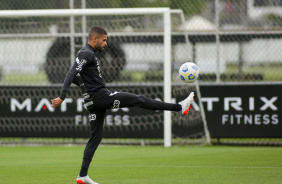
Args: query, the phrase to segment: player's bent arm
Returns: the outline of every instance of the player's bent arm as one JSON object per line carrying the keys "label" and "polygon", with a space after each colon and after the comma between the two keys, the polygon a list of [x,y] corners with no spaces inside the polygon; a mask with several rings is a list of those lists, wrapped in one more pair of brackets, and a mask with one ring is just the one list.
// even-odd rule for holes
{"label": "player's bent arm", "polygon": [[71,83],[75,81],[74,79],[75,79],[77,74],[86,66],[87,62],[87,61],[83,59],[84,60],[81,60],[77,58],[76,59],[76,60],[71,68],[67,74],[65,78],[63,86],[60,94],[60,98],[63,100],[65,99],[68,91],[71,85]]}
{"label": "player's bent arm", "polygon": [[68,91],[70,87],[72,82],[74,82],[77,86],[76,79],[75,81],[76,76],[87,64],[89,60],[89,57],[93,55],[92,54],[88,52],[79,52],[77,57],[76,60],[71,68],[67,74],[65,78],[63,86],[59,97],[63,100],[65,99]]}
{"label": "player's bent arm", "polygon": [[71,84],[75,75],[79,72],[75,70],[76,66],[75,68],[75,63],[73,66],[67,74],[65,78],[63,86],[59,97],[61,97],[59,98],[63,100],[65,99],[70,86],[71,86]]}

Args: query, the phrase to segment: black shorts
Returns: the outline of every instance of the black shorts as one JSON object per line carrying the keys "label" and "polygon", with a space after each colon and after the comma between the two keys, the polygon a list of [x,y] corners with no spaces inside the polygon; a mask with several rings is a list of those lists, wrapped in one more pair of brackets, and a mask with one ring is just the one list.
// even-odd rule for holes
{"label": "black shorts", "polygon": [[85,100],[85,104],[87,108],[89,111],[96,110],[103,110],[110,109],[127,107],[142,106],[148,99],[148,98],[142,95],[138,95],[130,93],[124,92],[112,92],[105,88],[106,89],[102,89],[97,92],[93,94],[90,94],[90,96],[89,100]]}

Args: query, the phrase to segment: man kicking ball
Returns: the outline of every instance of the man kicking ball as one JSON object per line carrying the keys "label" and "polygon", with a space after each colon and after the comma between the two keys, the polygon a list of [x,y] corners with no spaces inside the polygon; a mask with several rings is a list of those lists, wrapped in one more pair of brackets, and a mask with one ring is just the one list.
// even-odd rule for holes
{"label": "man kicking ball", "polygon": [[84,97],[85,106],[89,112],[89,116],[91,133],[90,138],[85,148],[80,172],[76,180],[77,184],[98,184],[90,179],[88,175],[88,169],[96,150],[102,139],[103,125],[107,109],[130,107],[138,107],[146,109],[155,110],[181,111],[183,115],[187,115],[193,101],[194,94],[192,91],[187,98],[177,104],[163,102],[152,99],[142,95],[137,95],[125,92],[112,92],[107,89],[104,81],[100,72],[99,62],[95,53],[97,51],[102,51],[107,45],[107,33],[102,27],[92,27],[88,36],[88,43],[78,51],[76,59],[73,65],[67,74],[59,97],[51,100],[53,109],[61,104],[66,97],[68,91],[72,83],[73,83],[80,87]]}

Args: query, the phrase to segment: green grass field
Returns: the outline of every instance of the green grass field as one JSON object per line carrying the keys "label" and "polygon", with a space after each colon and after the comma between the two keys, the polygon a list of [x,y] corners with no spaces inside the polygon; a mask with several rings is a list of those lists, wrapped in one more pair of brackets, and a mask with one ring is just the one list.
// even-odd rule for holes
{"label": "green grass field", "polygon": [[[4,74],[1,80],[0,77],[0,85],[49,85],[50,83],[47,76],[45,72],[41,71],[41,72],[34,74],[20,74],[22,73]],[[273,66],[252,66],[244,67],[243,74],[260,74],[264,77],[262,81],[270,82],[271,81],[282,81],[282,75],[281,71],[282,69],[282,65],[278,64]],[[155,70],[157,71],[125,71],[125,70],[120,73],[123,78],[128,78],[131,80],[125,82],[145,82],[143,81],[152,82],[160,81],[163,77],[163,71]],[[231,64],[226,65],[226,70],[224,74],[228,75],[233,74],[238,74],[239,70],[237,65]],[[229,79],[224,82],[237,82],[233,79]],[[237,81],[242,81],[241,79]],[[119,80],[115,82],[120,82]],[[178,81],[178,76],[177,79]]]}
{"label": "green grass field", "polygon": [[[282,183],[282,147],[240,147],[236,146],[232,147],[224,146],[177,146],[170,148],[164,148],[160,146],[136,147],[138,146],[102,146],[99,147],[93,160],[89,172],[90,177],[101,184],[141,184],[145,183],[158,184],[187,184],[192,183],[201,184],[212,183],[217,184],[221,183],[228,184],[232,183],[237,184],[244,183],[248,184],[252,183],[257,184],[263,183],[270,184]],[[0,183],[10,184],[38,184],[51,183],[72,184],[76,183],[75,179],[79,171],[84,147],[80,146],[46,146],[42,147],[0,147]]]}

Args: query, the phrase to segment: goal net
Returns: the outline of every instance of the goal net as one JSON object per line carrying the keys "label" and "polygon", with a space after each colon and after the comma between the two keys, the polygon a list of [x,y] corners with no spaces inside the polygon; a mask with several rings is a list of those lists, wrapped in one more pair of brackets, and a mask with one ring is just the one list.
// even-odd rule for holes
{"label": "goal net", "polygon": [[[0,48],[0,68],[2,75],[0,79],[0,85],[10,85],[11,88],[5,88],[5,94],[1,94],[1,99],[7,97],[11,107],[10,111],[6,113],[1,121],[1,134],[6,131],[6,136],[10,136],[15,132],[20,132],[19,136],[28,137],[44,136],[65,137],[77,137],[89,130],[86,121],[86,110],[80,107],[81,95],[76,88],[70,90],[69,99],[62,108],[54,112],[48,108],[48,103],[45,99],[55,98],[58,94],[65,75],[71,65],[75,60],[75,54],[86,43],[89,29],[93,26],[99,26],[105,28],[108,33],[108,45],[105,51],[97,53],[100,62],[101,72],[110,90],[129,92],[168,102],[178,102],[187,97],[190,92],[194,91],[196,96],[193,107],[188,116],[183,116],[178,112],[155,112],[137,109],[109,110],[105,120],[104,137],[135,138],[157,138],[164,137],[164,144],[167,148],[173,143],[210,142],[203,109],[201,103],[198,83],[186,84],[180,82],[178,74],[179,67],[185,62],[192,62],[191,49],[188,42],[187,35],[182,25],[184,20],[182,11],[172,11],[168,8],[138,8],[136,9],[120,9],[42,10],[0,11]],[[66,133],[71,131],[75,134]],[[35,135],[32,131],[36,131]]]}

